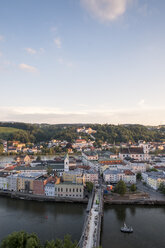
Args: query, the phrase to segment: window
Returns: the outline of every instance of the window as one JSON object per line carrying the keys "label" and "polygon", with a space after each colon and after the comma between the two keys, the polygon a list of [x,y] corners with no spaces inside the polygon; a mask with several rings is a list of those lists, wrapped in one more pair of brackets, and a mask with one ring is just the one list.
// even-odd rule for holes
{"label": "window", "polygon": [[66,192],[68,192],[68,188],[66,188]]}
{"label": "window", "polygon": [[61,188],[61,192],[63,192],[63,188]]}
{"label": "window", "polygon": [[78,188],[77,187],[76,192],[78,192]]}
{"label": "window", "polygon": [[75,189],[73,187],[73,192],[75,192]]}
{"label": "window", "polygon": [[70,187],[69,192],[71,192],[71,188]]}
{"label": "window", "polygon": [[80,191],[81,193],[81,188]]}

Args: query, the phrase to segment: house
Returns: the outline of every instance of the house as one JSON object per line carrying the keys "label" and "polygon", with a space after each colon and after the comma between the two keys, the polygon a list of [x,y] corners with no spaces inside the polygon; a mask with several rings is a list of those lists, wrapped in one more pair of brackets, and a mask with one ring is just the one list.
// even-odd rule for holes
{"label": "house", "polygon": [[32,160],[32,158],[28,155],[19,155],[21,156],[17,156],[15,159],[16,163],[21,164],[30,165],[30,164]]}

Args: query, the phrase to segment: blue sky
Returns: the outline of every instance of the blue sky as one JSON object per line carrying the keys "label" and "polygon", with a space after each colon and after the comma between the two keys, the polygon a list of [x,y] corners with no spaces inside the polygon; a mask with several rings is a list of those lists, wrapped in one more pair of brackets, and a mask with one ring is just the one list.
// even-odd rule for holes
{"label": "blue sky", "polygon": [[165,123],[165,72],[164,68],[165,60],[165,51],[164,47],[165,41],[165,18],[164,14],[165,0],[53,0],[6,0],[0,2],[0,89],[1,94],[0,101],[0,121],[9,121],[41,122],[52,123],[79,123],[90,122],[119,124],[126,123],[136,123],[157,125]]}

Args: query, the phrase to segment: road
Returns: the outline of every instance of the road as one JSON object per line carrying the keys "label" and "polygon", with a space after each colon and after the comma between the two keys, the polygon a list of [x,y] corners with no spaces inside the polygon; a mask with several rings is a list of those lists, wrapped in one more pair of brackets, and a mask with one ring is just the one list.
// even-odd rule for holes
{"label": "road", "polygon": [[144,185],[141,181],[137,181],[137,189],[144,192],[149,194],[150,195],[150,199],[153,200],[165,200],[165,196],[159,192],[154,190],[154,189],[151,188],[146,185]]}

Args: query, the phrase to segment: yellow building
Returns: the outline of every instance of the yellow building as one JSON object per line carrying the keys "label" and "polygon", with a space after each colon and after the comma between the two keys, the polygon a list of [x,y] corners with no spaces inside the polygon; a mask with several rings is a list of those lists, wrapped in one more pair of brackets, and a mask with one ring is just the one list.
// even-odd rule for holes
{"label": "yellow building", "polygon": [[78,170],[75,170],[73,171],[64,172],[63,175],[63,181],[66,182],[75,183],[82,184],[83,182],[83,176],[82,172]]}
{"label": "yellow building", "polygon": [[37,178],[36,176],[26,175],[20,174],[19,176],[18,174],[17,183],[17,191],[27,193],[33,193],[33,183],[36,178]]}

